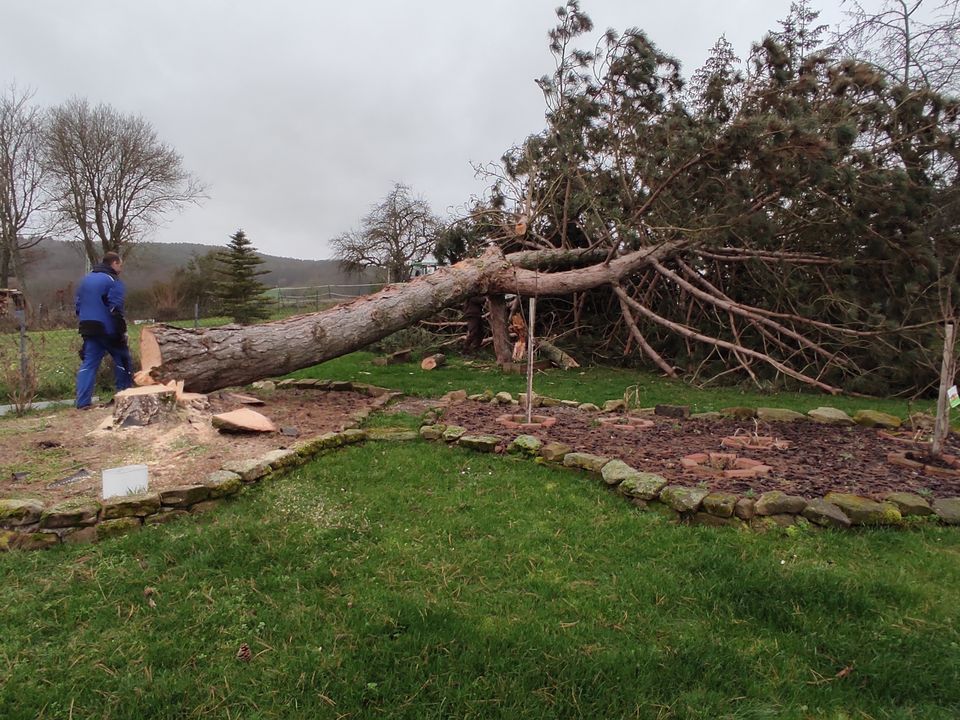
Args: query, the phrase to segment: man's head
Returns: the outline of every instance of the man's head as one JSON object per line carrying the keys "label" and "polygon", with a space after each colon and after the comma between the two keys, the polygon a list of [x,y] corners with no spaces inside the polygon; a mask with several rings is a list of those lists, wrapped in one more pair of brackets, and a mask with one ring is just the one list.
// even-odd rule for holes
{"label": "man's head", "polygon": [[114,252],[106,252],[102,258],[102,264],[112,269],[118,273],[121,271],[123,262],[119,254]]}

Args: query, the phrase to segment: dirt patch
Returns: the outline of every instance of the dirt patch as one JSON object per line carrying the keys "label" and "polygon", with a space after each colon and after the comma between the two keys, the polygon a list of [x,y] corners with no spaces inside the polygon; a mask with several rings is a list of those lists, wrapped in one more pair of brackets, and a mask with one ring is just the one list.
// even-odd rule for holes
{"label": "dirt patch", "polygon": [[[710,489],[741,494],[774,490],[811,497],[820,497],[831,491],[847,492],[877,498],[890,491],[906,491],[939,497],[960,497],[960,476],[948,477],[934,475],[888,462],[887,454],[904,450],[903,443],[892,440],[880,430],[860,427],[842,427],[806,422],[758,423],[732,420],[680,420],[652,417],[653,426],[628,435],[618,430],[601,426],[596,415],[569,408],[537,408],[538,413],[558,418],[556,425],[527,432],[544,442],[562,442],[577,451],[620,459],[638,470],[660,474],[673,483],[695,486],[705,483]],[[683,466],[680,459],[693,453],[721,453],[723,437],[755,433],[787,441],[788,447],[737,451],[773,468],[767,475],[749,478],[709,477]],[[504,412],[502,407],[472,402],[451,405],[441,422],[467,427],[468,431],[495,435],[508,442],[516,435],[496,423],[496,418]],[[946,453],[960,455],[960,439],[955,432],[948,439]]]}
{"label": "dirt patch", "polygon": [[228,460],[255,458],[271,450],[289,447],[299,439],[344,429],[354,423],[354,414],[373,405],[375,399],[355,392],[331,392],[308,389],[285,389],[270,393],[243,393],[261,398],[265,404],[254,409],[273,420],[277,426],[291,434],[222,434],[211,426],[210,415],[244,407],[227,392],[210,394],[210,412],[182,411],[176,421],[138,428],[99,429],[112,415],[112,407],[81,411],[67,409],[0,422],[0,497],[36,497],[47,502],[76,497],[99,498],[102,469],[138,463],[147,464],[151,491],[191,483],[220,468]]}

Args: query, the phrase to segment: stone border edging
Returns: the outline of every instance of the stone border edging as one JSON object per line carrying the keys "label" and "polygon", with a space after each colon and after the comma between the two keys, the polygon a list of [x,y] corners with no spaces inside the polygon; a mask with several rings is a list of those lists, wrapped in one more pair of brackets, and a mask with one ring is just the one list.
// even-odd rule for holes
{"label": "stone border edging", "polygon": [[[829,492],[821,499],[787,495],[781,491],[768,491],[755,498],[679,485],[671,485],[660,474],[638,471],[619,459],[581,453],[561,443],[543,443],[532,435],[521,435],[508,444],[507,451],[543,463],[576,469],[596,475],[634,505],[656,511],[674,520],[714,526],[747,526],[757,529],[805,524],[842,529],[858,526],[902,526],[909,517],[934,517],[943,525],[960,525],[960,497],[935,499],[932,504],[917,494],[905,492],[888,492],[880,502],[867,497],[847,493]],[[860,410],[852,417],[835,408],[823,407],[810,411],[807,415],[781,408],[727,408],[719,412],[692,416],[687,406],[660,405],[647,410],[656,415],[675,418],[755,418],[770,422],[809,421],[828,424],[897,428],[902,424],[898,417],[870,410]],[[442,440],[485,452],[493,452],[501,441],[494,435],[468,435],[465,428],[438,424],[421,426],[420,436],[429,440]],[[627,409],[623,400],[608,400],[602,407],[534,395],[533,407],[566,406],[589,412],[613,412]],[[506,392],[469,395],[461,391],[444,396],[452,399],[485,402],[496,405],[517,405],[525,401],[525,393],[516,401]],[[709,459],[709,454],[703,454],[696,464]]]}
{"label": "stone border edging", "polygon": [[375,399],[370,405],[353,414],[344,431],[330,432],[294,443],[290,448],[273,450],[257,458],[227,461],[217,470],[199,482],[136,495],[114,497],[101,500],[79,498],[63,500],[47,506],[38,500],[0,499],[0,551],[45,549],[59,545],[89,543],[124,534],[147,525],[158,525],[190,515],[209,512],[240,492],[244,487],[306,462],[322,452],[369,439],[368,433],[357,428],[363,420],[399,394],[386,388],[360,383],[306,380],[285,380],[274,383],[276,387],[306,388],[331,391],[354,391]]}
{"label": "stone border edging", "polygon": [[[188,515],[208,513],[249,485],[302,464],[327,450],[376,439],[409,440],[417,437],[459,445],[480,452],[494,452],[501,442],[498,436],[467,433],[465,428],[436,422],[422,426],[419,431],[358,430],[361,422],[401,393],[369,384],[344,381],[287,379],[272,383],[275,387],[359,392],[375,399],[372,404],[354,414],[346,429],[299,441],[287,449],[273,450],[258,458],[230,461],[198,483],[169,488],[158,492],[96,500],[78,499],[64,500],[47,507],[35,500],[0,499],[0,551],[43,549],[62,544],[88,543],[124,534],[143,526],[162,524]],[[577,452],[562,443],[543,443],[531,435],[520,435],[508,444],[508,452],[552,466],[570,468],[595,475],[633,505],[656,511],[675,521],[702,525],[747,527],[760,530],[804,524],[842,529],[858,526],[901,526],[908,517],[934,517],[944,525],[960,525],[960,498],[943,498],[930,503],[919,495],[903,492],[888,493],[881,502],[860,496],[833,492],[812,500],[771,490],[755,498],[668,483],[659,474],[639,471],[618,459]],[[819,408],[806,415],[775,408],[727,408],[716,417],[755,417],[772,421],[805,421],[899,427],[899,418],[872,411],[859,411],[853,418],[834,408]],[[463,390],[450,392],[437,401],[437,407],[466,400],[518,406],[521,401],[504,392],[468,396]],[[626,408],[622,400],[607,401],[602,408],[592,404],[535,396],[534,407],[565,406],[588,412],[613,412]],[[677,418],[691,417],[688,407],[660,405],[653,409],[654,414]]]}

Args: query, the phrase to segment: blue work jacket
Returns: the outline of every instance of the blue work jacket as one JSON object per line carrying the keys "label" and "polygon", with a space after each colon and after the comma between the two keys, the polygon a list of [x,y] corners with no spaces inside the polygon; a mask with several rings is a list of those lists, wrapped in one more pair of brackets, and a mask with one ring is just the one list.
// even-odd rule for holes
{"label": "blue work jacket", "polygon": [[80,325],[80,334],[86,336],[105,335],[114,337],[123,335],[126,331],[124,315],[125,285],[107,265],[97,264],[81,281],[76,294],[76,312]]}

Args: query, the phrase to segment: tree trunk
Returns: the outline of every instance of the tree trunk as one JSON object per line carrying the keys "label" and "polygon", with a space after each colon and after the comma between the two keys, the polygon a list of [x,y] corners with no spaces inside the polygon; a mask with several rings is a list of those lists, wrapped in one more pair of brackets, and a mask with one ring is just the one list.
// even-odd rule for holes
{"label": "tree trunk", "polygon": [[950,429],[949,416],[949,407],[947,395],[948,388],[952,385],[955,372],[955,335],[956,327],[953,322],[946,322],[945,327],[945,336],[935,426],[932,439],[930,453],[932,457],[938,458],[942,455],[944,444]]}
{"label": "tree trunk", "polygon": [[1,248],[0,246],[0,288],[9,288],[10,266],[10,255],[9,248],[4,241]]}
{"label": "tree trunk", "polygon": [[[145,327],[141,333],[141,365],[155,381],[183,380],[187,391],[204,392],[244,384],[267,377],[282,375],[329,360],[362,348],[390,334],[476,295],[490,295],[491,319],[496,344],[497,316],[505,336],[506,324],[502,294],[507,292],[526,296],[561,295],[609,284],[675,252],[683,243],[664,243],[639,250],[608,262],[600,262],[580,269],[544,273],[527,267],[574,267],[584,262],[585,254],[571,251],[543,251],[519,253],[506,257],[494,246],[481,255],[401,285],[389,285],[382,290],[320,312],[252,326],[226,326],[201,330],[180,328],[164,324]],[[506,354],[509,361],[510,345],[506,337]]]}
{"label": "tree trunk", "polygon": [[509,338],[507,322],[507,310],[505,301],[502,295],[497,294],[488,296],[489,316],[489,321],[495,356],[498,364],[502,365],[512,361],[512,348]]}
{"label": "tree trunk", "polygon": [[441,353],[436,353],[423,358],[420,364],[421,369],[429,371],[446,364],[446,356]]}
{"label": "tree trunk", "polygon": [[576,360],[568,354],[548,341],[541,340],[538,345],[538,349],[541,355],[561,369],[566,370],[580,367]]}

